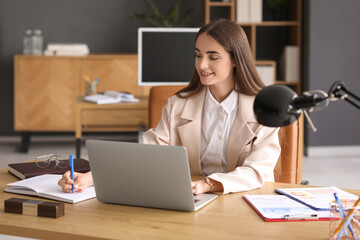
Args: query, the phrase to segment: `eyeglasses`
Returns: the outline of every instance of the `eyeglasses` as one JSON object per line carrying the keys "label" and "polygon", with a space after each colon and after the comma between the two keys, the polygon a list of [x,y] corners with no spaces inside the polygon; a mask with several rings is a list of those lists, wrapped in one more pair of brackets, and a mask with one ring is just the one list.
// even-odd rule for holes
{"label": "eyeglasses", "polygon": [[40,161],[36,161],[36,165],[40,168],[45,168],[50,166],[51,164],[51,162],[55,162],[55,166],[54,167],[56,166],[63,169],[67,168],[69,165],[69,158],[68,156],[64,156],[53,154],[43,154],[45,155],[40,155],[34,158],[37,160],[39,160]]}

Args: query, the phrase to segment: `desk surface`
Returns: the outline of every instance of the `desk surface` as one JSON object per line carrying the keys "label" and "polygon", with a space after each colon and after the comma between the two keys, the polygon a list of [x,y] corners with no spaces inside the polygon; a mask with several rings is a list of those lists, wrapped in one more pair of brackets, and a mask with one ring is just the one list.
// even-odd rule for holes
{"label": "desk surface", "polygon": [[[251,239],[328,239],[329,233],[329,221],[301,222],[264,222],[241,197],[245,194],[274,194],[274,188],[283,187],[301,187],[300,185],[276,183],[266,183],[263,188],[243,193],[232,194],[221,196],[206,206],[196,212],[184,212],[107,204],[103,204],[94,199],[75,204],[66,204],[65,216],[55,219],[5,213],[3,204],[4,200],[18,195],[2,192],[6,184],[17,180],[3,169],[0,173],[0,198],[1,202],[0,209],[0,234],[4,234],[45,239],[164,239],[238,239],[246,238]],[[352,190],[354,194],[360,194],[360,190]],[[22,196],[26,198],[33,198],[26,196]]]}

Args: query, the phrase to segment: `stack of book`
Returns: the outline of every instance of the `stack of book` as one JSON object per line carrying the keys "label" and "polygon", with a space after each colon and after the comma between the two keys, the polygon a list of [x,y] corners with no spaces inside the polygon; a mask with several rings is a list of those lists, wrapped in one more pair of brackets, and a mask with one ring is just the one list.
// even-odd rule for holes
{"label": "stack of book", "polygon": [[237,22],[242,23],[257,23],[262,22],[263,18],[263,4],[262,0],[237,0],[236,3],[236,18]]}
{"label": "stack of book", "polygon": [[44,51],[44,55],[49,56],[84,56],[89,54],[89,49],[86,43],[49,43],[46,50]]}
{"label": "stack of book", "polygon": [[299,47],[297,46],[292,46],[288,45],[290,46],[285,46],[285,47],[282,53],[280,61],[280,74],[282,79],[287,82],[295,82],[295,83],[299,81]]}
{"label": "stack of book", "polygon": [[139,102],[139,99],[135,98],[132,94],[123,92],[110,91],[106,91],[102,94],[97,94],[86,96],[82,99],[85,101],[92,102],[98,104],[105,104],[124,103],[132,103]]}

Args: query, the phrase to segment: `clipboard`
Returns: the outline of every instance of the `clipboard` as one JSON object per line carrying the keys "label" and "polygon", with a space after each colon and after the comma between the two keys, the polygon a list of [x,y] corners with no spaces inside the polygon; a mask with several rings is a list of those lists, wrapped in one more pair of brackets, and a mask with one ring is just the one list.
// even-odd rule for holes
{"label": "clipboard", "polygon": [[310,208],[287,197],[283,195],[244,195],[242,198],[249,204],[264,221],[268,222],[272,222],[311,221],[319,221],[338,220],[338,217],[331,217],[330,211],[317,211]]}

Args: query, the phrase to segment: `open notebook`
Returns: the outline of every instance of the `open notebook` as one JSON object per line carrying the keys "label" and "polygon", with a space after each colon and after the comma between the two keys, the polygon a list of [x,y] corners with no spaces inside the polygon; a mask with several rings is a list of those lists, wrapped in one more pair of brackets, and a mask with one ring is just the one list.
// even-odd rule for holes
{"label": "open notebook", "polygon": [[86,189],[80,193],[77,192],[73,193],[64,193],[57,183],[63,175],[47,174],[44,175],[38,176],[23,180],[12,183],[7,184],[8,187],[4,189],[5,192],[36,196],[65,202],[70,203],[75,203],[79,202],[96,197],[94,187],[90,187]]}

